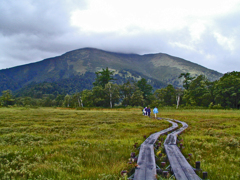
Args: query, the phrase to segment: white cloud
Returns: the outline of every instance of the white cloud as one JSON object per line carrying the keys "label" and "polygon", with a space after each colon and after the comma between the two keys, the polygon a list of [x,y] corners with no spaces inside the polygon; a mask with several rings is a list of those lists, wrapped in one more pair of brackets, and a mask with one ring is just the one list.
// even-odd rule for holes
{"label": "white cloud", "polygon": [[[120,1],[118,0],[114,1],[108,0],[102,1],[92,0],[89,5],[89,9],[83,10],[76,10],[72,12],[71,17],[71,25],[79,27],[80,31],[96,33],[109,32],[116,32],[120,34],[129,33],[132,28],[137,29],[140,31],[150,31],[169,30],[176,27],[180,27],[186,23],[182,19],[183,11],[180,9],[173,9],[169,7],[164,7],[163,1],[138,1],[134,0],[130,1]],[[174,21],[176,23],[171,23]]]}
{"label": "white cloud", "polygon": [[234,40],[235,42],[234,38],[230,37],[226,37],[219,33],[215,32],[214,31],[214,36],[219,44],[225,49],[230,50],[228,51],[233,51],[235,50],[235,46],[233,45],[235,44]]}
{"label": "white cloud", "polygon": [[196,51],[196,49],[192,46],[184,44],[180,42],[170,42],[169,44],[174,47],[178,47],[183,49],[192,51]]}
{"label": "white cloud", "polygon": [[199,41],[201,40],[201,36],[204,32],[206,30],[206,26],[207,26],[205,22],[201,21],[197,21],[199,22],[196,22],[190,25],[189,28],[190,34],[193,41]]}
{"label": "white cloud", "polygon": [[[106,0],[102,1],[96,0],[90,0],[88,9],[80,10],[76,10],[71,13],[71,25],[79,27],[80,31],[96,33],[109,32],[116,32],[120,34],[125,31],[128,32],[129,27],[136,27],[142,31],[160,31],[164,30],[171,31],[175,29],[181,29],[187,26],[191,26],[190,30],[192,31],[193,36],[200,36],[198,35],[204,28],[204,24],[211,19],[209,16],[215,16],[226,13],[234,8],[238,1],[234,0],[226,1],[213,0],[209,1],[200,1],[184,0],[180,1],[172,0],[167,1],[163,0],[151,0],[147,1],[131,0]],[[200,32],[197,28],[200,28]]]}

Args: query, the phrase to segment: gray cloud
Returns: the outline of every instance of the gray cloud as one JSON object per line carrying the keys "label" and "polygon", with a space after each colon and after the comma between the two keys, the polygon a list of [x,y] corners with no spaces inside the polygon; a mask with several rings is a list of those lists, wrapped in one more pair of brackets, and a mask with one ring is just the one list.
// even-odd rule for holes
{"label": "gray cloud", "polygon": [[57,55],[65,50],[70,50],[70,48],[66,48],[66,45],[70,43],[68,36],[74,34],[75,30],[74,28],[70,27],[69,22],[70,14],[66,11],[66,7],[64,1],[36,1],[26,0],[20,1],[4,0],[0,2],[0,55],[0,68],[13,67],[11,66],[19,65],[41,60],[45,58]]}
{"label": "gray cloud", "polygon": [[240,11],[235,11],[230,14],[213,18],[211,24],[207,24],[201,34],[199,39],[193,39],[190,26],[185,26],[171,30],[153,31],[146,31],[135,25],[129,26],[125,29],[127,33],[122,33],[117,31],[107,32],[87,32],[79,28],[72,26],[70,21],[71,13],[75,8],[84,10],[88,8],[88,4],[84,1],[80,1],[74,0],[70,1],[58,0],[48,1],[20,0],[22,1],[4,0],[0,0],[0,69],[7,68],[23,64],[39,61],[46,58],[60,55],[68,51],[85,47],[92,47],[115,52],[144,54],[153,53],[165,53],[182,58],[223,73],[235,70],[240,71],[239,51],[238,53],[240,38],[240,24],[237,22],[240,15]]}

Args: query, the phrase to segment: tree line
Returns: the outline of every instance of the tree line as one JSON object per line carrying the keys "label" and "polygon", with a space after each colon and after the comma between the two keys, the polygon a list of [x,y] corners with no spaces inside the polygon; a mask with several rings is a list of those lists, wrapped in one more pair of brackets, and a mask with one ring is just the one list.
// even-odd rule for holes
{"label": "tree line", "polygon": [[[193,78],[190,73],[183,73],[179,75],[183,83],[183,88],[176,88],[170,84],[163,88],[153,91],[153,87],[143,78],[136,81],[128,81],[119,85],[115,83],[116,79],[113,78],[113,72],[107,68],[95,73],[96,75],[95,81],[93,84],[93,88],[89,90],[87,89],[71,94],[59,94],[57,91],[43,94],[38,91],[31,96],[26,95],[17,97],[12,94],[10,90],[6,90],[2,92],[2,96],[0,98],[0,106],[24,106],[65,107],[77,108],[78,107],[111,107],[144,106],[158,107],[169,106],[187,108],[199,107],[204,108],[235,108],[239,109],[240,105],[240,72],[233,71],[225,74],[218,80],[212,82],[207,79],[203,74]],[[45,89],[50,88],[51,84],[42,84],[41,87],[37,86],[32,87]]]}

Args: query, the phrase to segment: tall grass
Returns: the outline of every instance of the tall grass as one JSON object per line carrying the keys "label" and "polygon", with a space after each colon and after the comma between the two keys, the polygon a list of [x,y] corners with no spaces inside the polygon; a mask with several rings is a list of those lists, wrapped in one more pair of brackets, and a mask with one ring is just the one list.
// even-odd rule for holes
{"label": "tall grass", "polygon": [[161,112],[161,116],[181,120],[188,123],[189,127],[183,135],[181,135],[184,141],[185,150],[184,148],[183,153],[188,158],[188,153],[192,153],[193,155],[189,161],[193,167],[196,161],[201,161],[201,169],[208,172],[208,178],[214,180],[212,179],[225,180],[233,179],[235,180],[240,179],[239,166],[240,168],[240,111],[236,110],[168,110]]}
{"label": "tall grass", "polygon": [[[140,109],[102,109],[80,110],[48,108],[38,108],[34,109],[26,108],[0,108],[0,179],[34,179],[38,180],[57,179],[77,179],[100,180],[123,179],[120,174],[123,169],[131,170],[133,164],[128,164],[128,160],[131,152],[138,152],[133,146],[137,142],[139,146],[144,140],[143,136],[168,128],[169,124],[165,121],[161,121],[142,116]],[[208,172],[208,178],[221,180],[230,179],[240,179],[239,171],[240,163],[240,151],[239,147],[240,139],[240,111],[234,110],[185,110],[159,109],[159,116],[162,117],[181,120],[189,124],[189,128],[181,135],[184,145],[183,154],[187,157],[188,153],[194,154],[189,161],[193,167],[196,161],[200,161],[202,170]]]}
{"label": "tall grass", "polygon": [[142,116],[140,109],[126,110],[79,110],[65,109],[43,108],[32,109],[20,108],[0,108],[0,179],[95,179],[117,179],[121,178],[120,173],[123,169],[132,169],[128,163],[130,153],[137,150],[132,146],[136,143],[141,144],[144,140],[143,136],[166,128],[168,124],[166,122],[162,122]]}

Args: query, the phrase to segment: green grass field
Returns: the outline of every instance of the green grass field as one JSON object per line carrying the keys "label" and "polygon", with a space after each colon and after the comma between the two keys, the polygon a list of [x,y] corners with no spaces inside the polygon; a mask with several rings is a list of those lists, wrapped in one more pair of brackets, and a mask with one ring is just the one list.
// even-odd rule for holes
{"label": "green grass field", "polygon": [[166,110],[162,112],[162,116],[180,120],[186,122],[189,126],[185,133],[181,135],[184,141],[183,142],[185,148],[182,153],[188,158],[188,153],[194,154],[190,161],[192,166],[196,166],[195,165],[196,160],[201,162],[201,169],[208,172],[208,178],[212,180],[227,180],[232,179],[236,180],[240,179],[239,166],[240,168],[240,148],[239,144],[240,140],[240,111],[236,110],[180,110],[168,111]]}
{"label": "green grass field", "polygon": [[[124,169],[130,170],[135,164],[128,164],[131,152],[138,152],[133,146],[136,143],[141,144],[144,140],[143,135],[148,136],[156,131],[161,131],[169,126],[168,122],[151,119],[142,115],[140,109],[103,109],[81,110],[49,108],[0,108],[0,179],[37,179],[41,180],[54,179],[87,179],[98,180],[125,179],[119,174]],[[239,169],[240,165],[240,150],[239,146],[240,136],[240,111],[228,110],[178,110],[160,109],[159,117],[177,119],[188,123],[189,127],[181,136],[184,142],[184,148],[183,153],[187,156],[188,152],[193,154],[190,162],[194,167],[195,161],[201,161],[201,167],[203,171],[207,171],[209,179],[240,179]]]}

